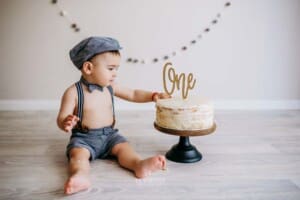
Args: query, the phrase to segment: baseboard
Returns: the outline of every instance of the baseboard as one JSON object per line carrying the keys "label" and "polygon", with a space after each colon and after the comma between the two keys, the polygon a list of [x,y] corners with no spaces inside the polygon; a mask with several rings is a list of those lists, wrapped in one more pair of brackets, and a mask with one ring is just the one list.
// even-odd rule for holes
{"label": "baseboard", "polygon": [[[300,100],[217,100],[213,102],[214,106],[216,110],[300,110]],[[0,100],[0,111],[5,111],[42,110],[58,110],[60,105],[60,100]],[[153,110],[155,106],[153,103],[132,103],[121,100],[116,99],[116,109],[121,110]]]}
{"label": "baseboard", "polygon": [[58,100],[0,100],[0,110],[3,111],[17,111],[38,110],[58,110],[60,105],[60,101]]}
{"label": "baseboard", "polygon": [[300,100],[215,100],[214,103],[216,109],[225,110],[300,110]]}

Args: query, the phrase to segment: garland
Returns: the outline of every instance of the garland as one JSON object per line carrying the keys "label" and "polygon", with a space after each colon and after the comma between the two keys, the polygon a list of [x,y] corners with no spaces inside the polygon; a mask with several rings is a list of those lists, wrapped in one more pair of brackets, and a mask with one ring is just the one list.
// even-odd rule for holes
{"label": "garland", "polygon": [[[165,55],[160,57],[155,57],[149,60],[151,61],[149,62],[156,63],[160,61],[166,61],[175,56],[178,55],[179,52],[183,52],[188,50],[189,48],[190,47],[196,44],[202,39],[203,35],[208,33],[211,31],[211,27],[217,24],[222,15],[222,13],[227,8],[231,6],[231,2],[226,2],[223,8],[224,8],[222,12],[221,12],[217,13],[216,17],[211,21],[210,25],[205,28],[202,32],[198,34],[196,38],[192,39],[188,44],[181,47],[180,49],[172,51],[172,53],[165,54]],[[70,24],[70,28],[76,33],[80,32],[80,27],[70,16],[66,10],[62,9],[58,2],[58,0],[51,0],[51,3],[57,7],[59,11],[59,15],[67,20]],[[129,63],[137,64],[138,63],[143,64],[147,64],[148,63],[147,59],[130,57],[125,60]]]}

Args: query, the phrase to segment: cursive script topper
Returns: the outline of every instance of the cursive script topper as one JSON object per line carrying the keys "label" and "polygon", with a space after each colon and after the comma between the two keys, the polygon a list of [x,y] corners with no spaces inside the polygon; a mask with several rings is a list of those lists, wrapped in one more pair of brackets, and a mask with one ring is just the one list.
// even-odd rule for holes
{"label": "cursive script topper", "polygon": [[[164,90],[167,94],[172,95],[174,92],[176,86],[177,90],[181,90],[181,94],[183,99],[186,99],[188,95],[189,90],[193,89],[195,86],[196,81],[193,77],[193,73],[189,73],[187,77],[186,76],[184,73],[176,74],[175,70],[172,65],[173,64],[169,62],[165,64],[163,70],[163,80]],[[170,91],[167,86],[167,85],[167,81],[168,79],[171,83],[171,86]]]}

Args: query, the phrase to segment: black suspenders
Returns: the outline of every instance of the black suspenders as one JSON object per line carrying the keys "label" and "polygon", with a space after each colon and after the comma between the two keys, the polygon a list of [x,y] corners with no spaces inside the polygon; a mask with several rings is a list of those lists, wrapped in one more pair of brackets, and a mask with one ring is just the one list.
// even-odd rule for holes
{"label": "black suspenders", "polygon": [[78,110],[77,114],[80,120],[80,122],[82,121],[83,117],[83,110],[84,98],[82,86],[81,87],[80,81],[75,84],[77,89],[78,102],[77,105]]}
{"label": "black suspenders", "polygon": [[115,114],[114,103],[114,99],[113,88],[110,86],[107,87],[111,95],[112,105],[113,113],[113,117],[115,120]]}
{"label": "black suspenders", "polygon": [[[77,90],[78,100],[77,107],[78,109],[77,114],[80,120],[78,123],[77,128],[78,128],[84,131],[89,131],[86,128],[82,127],[83,114],[84,96],[82,86],[80,82],[81,81],[79,81],[75,83],[75,85]],[[113,116],[113,122],[112,127],[114,126],[115,122],[115,116],[114,101],[113,88],[110,86],[107,87],[111,95],[112,102]]]}

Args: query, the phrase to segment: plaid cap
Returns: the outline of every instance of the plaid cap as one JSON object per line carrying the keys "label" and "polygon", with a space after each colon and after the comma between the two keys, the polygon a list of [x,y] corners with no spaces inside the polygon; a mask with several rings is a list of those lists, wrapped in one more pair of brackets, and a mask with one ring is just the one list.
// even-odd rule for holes
{"label": "plaid cap", "polygon": [[97,54],[106,52],[111,51],[119,50],[123,48],[120,46],[118,41],[112,38],[108,37],[90,37],[83,40],[76,45],[70,50],[69,54],[70,58],[73,63],[79,70],[81,69],[84,62],[90,59]]}

